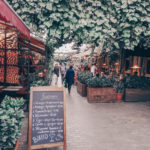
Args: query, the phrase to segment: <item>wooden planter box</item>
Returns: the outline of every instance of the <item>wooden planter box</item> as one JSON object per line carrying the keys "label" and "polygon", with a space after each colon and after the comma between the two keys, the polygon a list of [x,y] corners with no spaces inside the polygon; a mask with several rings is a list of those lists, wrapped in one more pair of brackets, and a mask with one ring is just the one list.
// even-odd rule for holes
{"label": "wooden planter box", "polygon": [[87,95],[87,85],[83,84],[78,81],[77,84],[77,91],[81,96],[86,97]]}
{"label": "wooden planter box", "polygon": [[87,88],[87,99],[89,103],[96,102],[114,102],[116,99],[116,89],[114,88]]}
{"label": "wooden planter box", "polygon": [[125,97],[125,101],[150,101],[150,89],[132,89],[126,88]]}

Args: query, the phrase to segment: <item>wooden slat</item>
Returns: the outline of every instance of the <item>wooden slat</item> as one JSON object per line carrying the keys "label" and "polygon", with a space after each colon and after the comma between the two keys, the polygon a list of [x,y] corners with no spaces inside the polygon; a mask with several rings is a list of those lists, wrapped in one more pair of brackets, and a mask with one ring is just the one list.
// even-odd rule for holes
{"label": "wooden slat", "polygon": [[51,148],[55,147],[64,146],[64,143],[53,143],[55,144],[51,144],[37,145],[31,146],[31,149],[38,149]]}

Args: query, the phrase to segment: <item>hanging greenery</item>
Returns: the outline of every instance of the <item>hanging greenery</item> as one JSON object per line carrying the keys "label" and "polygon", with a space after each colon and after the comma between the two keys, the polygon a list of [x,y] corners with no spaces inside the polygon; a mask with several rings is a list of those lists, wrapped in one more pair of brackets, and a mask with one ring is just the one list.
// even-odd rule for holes
{"label": "hanging greenery", "polygon": [[134,50],[135,47],[140,44],[146,48],[150,46],[148,41],[150,40],[150,5],[149,0],[85,0],[77,0],[73,1],[65,0],[26,0],[22,1],[18,0],[8,0],[9,3],[27,24],[31,29],[39,32],[43,32],[47,33],[48,38],[47,42],[55,47],[59,47],[61,45],[70,41],[74,41],[79,44],[84,43],[93,43],[94,47],[97,46],[102,46],[106,51],[115,50],[125,49]]}

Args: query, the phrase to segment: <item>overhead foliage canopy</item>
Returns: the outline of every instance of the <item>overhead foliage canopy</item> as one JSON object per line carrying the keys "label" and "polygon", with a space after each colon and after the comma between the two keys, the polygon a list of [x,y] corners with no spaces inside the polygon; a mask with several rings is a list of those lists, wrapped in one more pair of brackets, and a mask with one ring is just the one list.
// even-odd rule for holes
{"label": "overhead foliage canopy", "polygon": [[8,1],[25,22],[33,29],[39,32],[46,32],[48,37],[48,41],[51,46],[58,47],[64,43],[74,41],[79,44],[84,43],[93,43],[94,46],[102,46],[106,50],[115,50],[126,49],[133,50],[137,45],[141,45],[146,48],[150,47],[150,4],[149,0],[37,0],[22,0],[24,1],[16,0],[8,0]]}

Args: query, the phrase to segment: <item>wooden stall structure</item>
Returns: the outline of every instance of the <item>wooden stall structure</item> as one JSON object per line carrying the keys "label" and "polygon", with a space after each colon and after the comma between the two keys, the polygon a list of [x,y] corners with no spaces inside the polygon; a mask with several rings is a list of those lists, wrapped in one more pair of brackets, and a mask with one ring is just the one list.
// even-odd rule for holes
{"label": "wooden stall structure", "polygon": [[136,47],[134,51],[130,51],[126,50],[125,53],[125,58],[124,67],[123,65],[125,73],[130,73],[132,75],[135,73],[133,72],[137,72],[137,75],[140,76],[150,77],[150,51],[148,48],[147,50],[142,47],[138,46],[139,47]]}
{"label": "wooden stall structure", "polygon": [[46,60],[46,56],[45,47],[44,43],[38,39],[34,37],[30,36],[30,30],[17,14],[14,11],[5,0],[0,0],[0,10],[1,8],[0,15],[0,82],[1,88],[0,93],[4,93],[3,95],[7,94],[11,96],[15,95],[18,93],[26,95],[27,93],[27,86],[29,82],[29,78],[31,75],[31,73],[36,73],[41,72],[41,69],[44,68]]}
{"label": "wooden stall structure", "polygon": [[[35,38],[31,37],[29,38],[31,39],[22,38],[22,35],[19,34],[16,29],[7,26],[2,24],[0,24],[0,73],[0,83],[7,88],[5,88],[1,91],[16,91],[16,93],[21,94],[27,94],[27,87],[30,81],[30,80],[34,80],[35,74],[37,74],[43,71],[45,67],[46,57],[45,47],[44,43]],[[8,86],[11,87],[12,88],[8,88]]]}
{"label": "wooden stall structure", "polygon": [[137,75],[140,76],[150,77],[150,49],[144,49],[144,47],[140,46],[136,46],[138,47],[135,47],[134,51],[129,50],[125,50],[125,49],[119,52],[121,53],[117,54],[120,55],[120,60],[118,57],[118,60],[116,62],[112,63],[108,56],[108,54],[107,52],[103,53],[101,53],[99,57],[97,59],[97,67],[100,72],[107,72],[109,70],[114,70],[117,74],[119,73],[123,73],[125,76],[127,73],[133,76],[136,71],[137,73]]}

